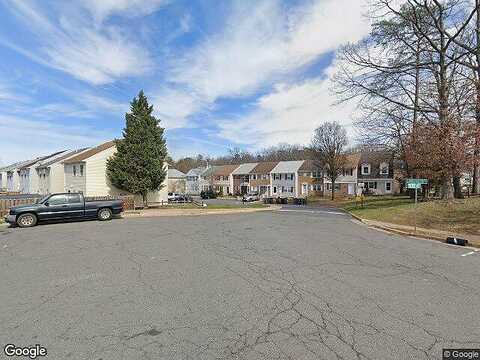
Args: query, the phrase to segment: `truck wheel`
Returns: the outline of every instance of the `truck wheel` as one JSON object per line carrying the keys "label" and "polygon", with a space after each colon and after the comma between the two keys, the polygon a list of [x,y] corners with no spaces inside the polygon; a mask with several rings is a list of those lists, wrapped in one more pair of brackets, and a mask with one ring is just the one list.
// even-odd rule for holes
{"label": "truck wheel", "polygon": [[18,215],[17,222],[16,220],[18,226],[22,228],[32,227],[36,225],[37,223],[37,218],[35,214],[30,213],[26,213],[19,216]]}
{"label": "truck wheel", "polygon": [[112,217],[112,211],[108,208],[103,208],[98,211],[98,219],[101,221],[106,221],[111,219]]}

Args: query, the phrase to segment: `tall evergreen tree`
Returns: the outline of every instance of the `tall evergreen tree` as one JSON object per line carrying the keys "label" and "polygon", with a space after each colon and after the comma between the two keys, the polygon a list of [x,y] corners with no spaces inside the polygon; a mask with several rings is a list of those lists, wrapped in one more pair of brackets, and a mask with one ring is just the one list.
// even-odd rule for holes
{"label": "tall evergreen tree", "polygon": [[153,106],[148,104],[148,100],[142,91],[132,100],[130,113],[125,114],[126,125],[123,131],[123,139],[115,140],[117,151],[113,157],[108,160],[107,167],[107,174],[112,184],[118,188],[142,196],[144,205],[148,207],[147,196],[148,192],[160,190],[167,175],[164,165],[165,160],[168,155],[164,133],[164,129],[159,125],[161,121],[152,115]]}

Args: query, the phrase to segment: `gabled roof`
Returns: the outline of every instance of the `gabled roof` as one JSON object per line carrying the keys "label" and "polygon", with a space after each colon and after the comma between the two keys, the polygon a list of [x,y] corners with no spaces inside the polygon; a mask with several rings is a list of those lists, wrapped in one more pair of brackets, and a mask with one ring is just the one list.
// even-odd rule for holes
{"label": "gabled roof", "polygon": [[267,174],[269,173],[277,166],[278,162],[259,162],[250,172],[250,174]]}
{"label": "gabled roof", "polygon": [[43,161],[51,158],[56,156],[56,155],[60,154],[66,150],[62,150],[62,151],[57,152],[47,155],[48,156],[39,157],[23,164],[18,168],[20,169],[24,169],[29,167],[41,161]]}
{"label": "gabled roof", "polygon": [[28,160],[26,161],[22,161],[14,163],[4,167],[0,168],[0,172],[7,172],[12,170],[18,167],[18,166],[22,166],[23,163],[26,163],[32,160]]}
{"label": "gabled roof", "polygon": [[245,175],[249,174],[251,170],[255,168],[258,164],[259,163],[246,163],[242,164],[232,172],[232,175]]}
{"label": "gabled roof", "polygon": [[83,149],[71,150],[67,150],[57,155],[56,157],[42,161],[40,161],[37,167],[38,168],[44,168],[49,166],[58,162],[60,162],[71,157],[88,149],[89,148],[81,148]]}
{"label": "gabled roof", "polygon": [[113,141],[109,141],[98,146],[90,149],[79,154],[73,157],[69,158],[62,163],[66,164],[71,164],[81,162],[97,154],[114,146],[115,146],[115,142]]}
{"label": "gabled roof", "polygon": [[299,169],[301,171],[306,171],[310,172],[315,171],[322,170],[323,168],[320,161],[307,159],[308,160],[305,160]]}
{"label": "gabled roof", "polygon": [[201,176],[208,177],[213,175],[219,166],[211,166],[207,168],[201,173]]}
{"label": "gabled roof", "polygon": [[196,168],[191,169],[187,172],[186,176],[200,176],[206,169],[206,167],[198,167]]}
{"label": "gabled roof", "polygon": [[391,153],[387,151],[378,150],[376,151],[362,151],[360,155],[359,162],[361,164],[365,163],[369,163],[373,165],[378,165],[383,162],[384,162],[388,163],[392,161],[393,157],[392,153]]}
{"label": "gabled roof", "polygon": [[346,157],[346,166],[350,166],[350,167],[354,168],[358,167],[362,153],[354,153],[352,154],[348,154]]}
{"label": "gabled roof", "polygon": [[185,178],[186,176],[186,174],[176,169],[172,168],[168,168],[168,178]]}
{"label": "gabled roof", "polygon": [[214,176],[226,176],[230,175],[233,171],[239,167],[239,165],[220,165],[222,166],[217,166],[213,173]]}
{"label": "gabled roof", "polygon": [[302,165],[304,161],[305,160],[301,160],[299,161],[280,161],[271,171],[271,173],[293,173],[297,172]]}

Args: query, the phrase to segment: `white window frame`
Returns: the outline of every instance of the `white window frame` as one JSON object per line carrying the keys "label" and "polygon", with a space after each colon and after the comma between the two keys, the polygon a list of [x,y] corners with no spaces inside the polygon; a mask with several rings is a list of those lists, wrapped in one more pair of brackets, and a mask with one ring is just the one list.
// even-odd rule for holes
{"label": "white window frame", "polygon": [[[371,171],[371,165],[369,163],[365,163],[361,165],[361,174],[364,175],[370,175]],[[366,167],[368,168],[368,172],[364,172],[364,168]]]}
{"label": "white window frame", "polygon": [[[381,163],[380,166],[380,174],[383,175],[388,175],[389,173],[389,164],[387,163]],[[385,169],[386,169],[386,172],[382,171]]]}
{"label": "white window frame", "polygon": [[[385,192],[387,193],[391,193],[392,191],[392,182],[388,181],[386,182],[385,183]],[[387,183],[390,187],[390,189],[387,189]]]}

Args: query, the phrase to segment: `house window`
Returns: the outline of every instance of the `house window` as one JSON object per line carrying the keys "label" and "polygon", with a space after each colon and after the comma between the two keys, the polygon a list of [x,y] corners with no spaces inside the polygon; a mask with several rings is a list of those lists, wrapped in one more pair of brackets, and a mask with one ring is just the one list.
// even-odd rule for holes
{"label": "house window", "polygon": [[362,175],[370,175],[370,164],[362,164]]}
{"label": "house window", "polygon": [[377,189],[377,182],[367,182],[366,184],[368,189]]}
{"label": "house window", "polygon": [[274,186],[273,189],[273,193],[275,193],[276,195],[277,191],[277,187]]}
{"label": "house window", "polygon": [[387,192],[391,192],[391,182],[386,182],[385,185],[385,191]]}
{"label": "house window", "polygon": [[73,165],[73,175],[74,177],[78,175],[75,174],[77,174],[77,170],[76,165]]}
{"label": "house window", "polygon": [[80,166],[80,176],[83,176],[84,174],[84,166],[82,163]]}
{"label": "house window", "polygon": [[294,191],[294,187],[290,187],[290,192],[293,193]]}
{"label": "house window", "polygon": [[380,174],[383,175],[388,175],[389,171],[389,167],[387,163],[381,163],[380,166]]}

